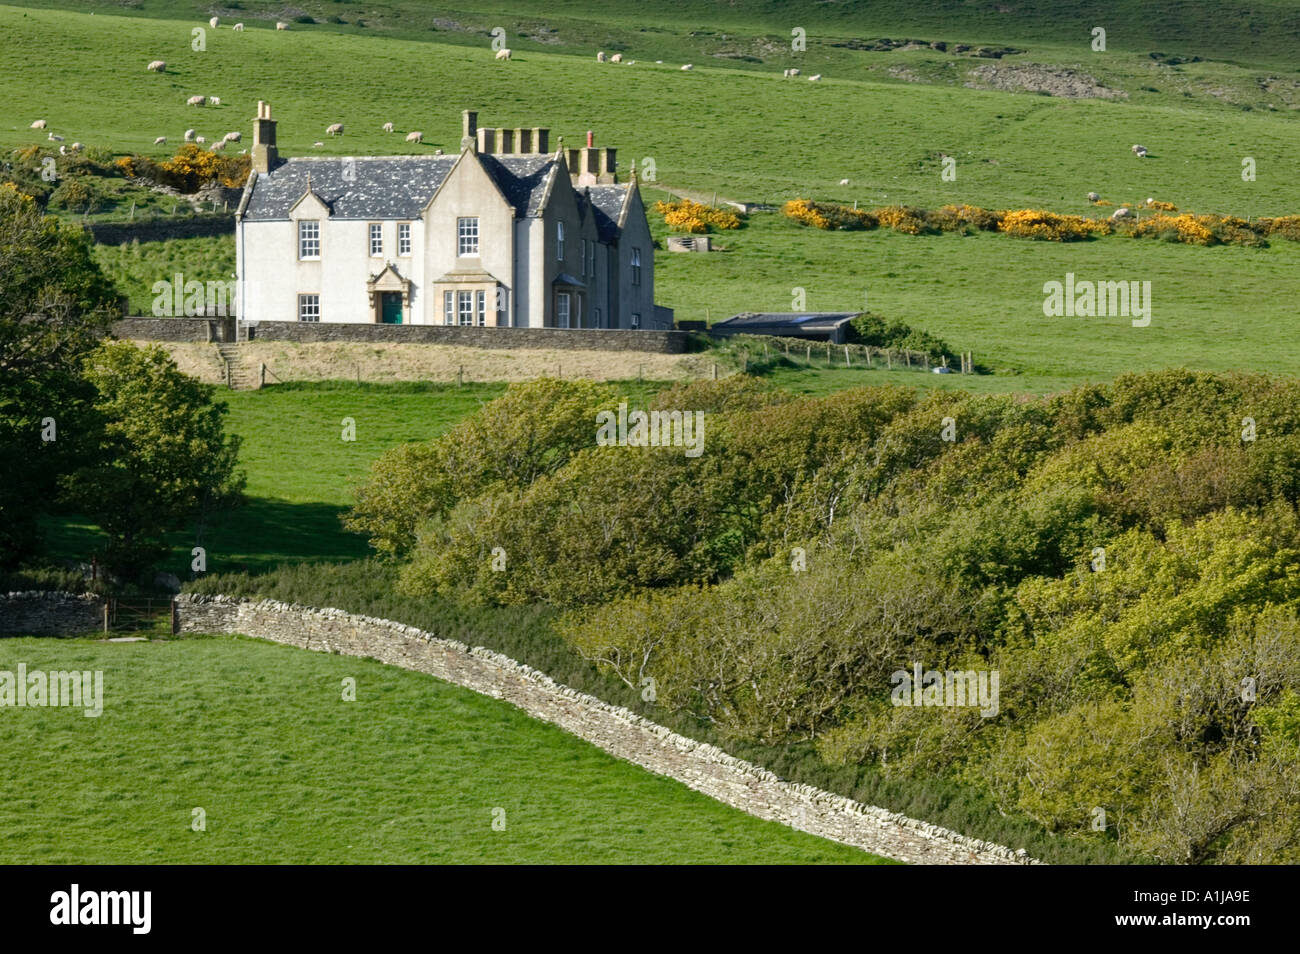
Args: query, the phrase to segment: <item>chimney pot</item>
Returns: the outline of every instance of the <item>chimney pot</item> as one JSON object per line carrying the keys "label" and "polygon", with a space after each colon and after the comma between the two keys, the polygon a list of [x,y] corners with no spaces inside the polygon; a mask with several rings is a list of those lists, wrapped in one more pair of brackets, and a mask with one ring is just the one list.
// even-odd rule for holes
{"label": "chimney pot", "polygon": [[587,148],[593,148],[593,130],[588,130],[586,135],[587,139],[586,144]]}

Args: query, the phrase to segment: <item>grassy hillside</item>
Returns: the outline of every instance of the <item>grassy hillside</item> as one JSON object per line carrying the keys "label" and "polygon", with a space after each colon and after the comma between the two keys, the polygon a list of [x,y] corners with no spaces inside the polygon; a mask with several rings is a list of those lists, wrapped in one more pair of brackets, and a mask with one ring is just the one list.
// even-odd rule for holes
{"label": "grassy hillside", "polygon": [[[0,722],[0,758],[23,769],[0,778],[0,860],[7,864],[280,863],[388,864],[393,863],[880,863],[883,859],[742,814],[663,777],[650,774],[496,700],[417,674],[370,661],[303,652],[245,639],[201,638],[173,642],[112,645],[88,640],[6,639],[0,647],[0,668],[101,670],[104,674],[104,712],[96,719],[72,709],[21,709]],[[356,702],[342,702],[342,679],[356,679]],[[191,831],[192,810],[206,811],[206,832]],[[493,809],[505,809],[505,831],[493,830]]]}

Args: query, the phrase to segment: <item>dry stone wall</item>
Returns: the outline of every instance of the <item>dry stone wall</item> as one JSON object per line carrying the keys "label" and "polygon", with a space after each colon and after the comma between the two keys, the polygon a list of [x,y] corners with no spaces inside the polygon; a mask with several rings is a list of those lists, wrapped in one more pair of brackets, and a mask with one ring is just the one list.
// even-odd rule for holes
{"label": "dry stone wall", "polygon": [[1004,865],[1036,863],[1023,852],[966,836],[806,785],[785,781],[761,767],[733,757],[714,746],[689,739],[629,711],[557,683],[543,673],[482,647],[473,648],[400,623],[347,613],[336,609],[315,609],[268,600],[259,601],[185,593],[176,599],[181,633],[237,633],[311,650],[364,657],[422,672],[512,704],[536,718],[550,722],[612,754],[655,773],[675,778],[693,789],[750,814],[887,857],[911,863]]}
{"label": "dry stone wall", "polygon": [[80,595],[62,592],[25,591],[0,595],[0,635],[40,635],[73,634],[101,630],[103,621],[103,600],[90,594]]}

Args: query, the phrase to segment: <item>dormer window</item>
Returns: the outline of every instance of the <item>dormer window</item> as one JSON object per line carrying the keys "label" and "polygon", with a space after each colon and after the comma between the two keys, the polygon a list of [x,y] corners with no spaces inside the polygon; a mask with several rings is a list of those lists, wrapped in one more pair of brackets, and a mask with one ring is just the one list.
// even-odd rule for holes
{"label": "dormer window", "polygon": [[320,260],[320,224],[318,220],[302,220],[298,222],[299,260]]}

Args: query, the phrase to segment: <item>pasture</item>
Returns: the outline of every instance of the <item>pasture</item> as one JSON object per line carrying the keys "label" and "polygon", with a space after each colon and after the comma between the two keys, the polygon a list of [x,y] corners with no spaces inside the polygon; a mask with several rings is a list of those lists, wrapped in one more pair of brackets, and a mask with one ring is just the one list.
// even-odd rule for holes
{"label": "pasture", "polygon": [[[0,645],[0,669],[103,671],[103,714],[89,719],[77,708],[14,709],[0,723],[0,750],[11,769],[0,778],[0,861],[7,864],[105,864],[682,863],[845,864],[884,863],[883,859],[745,814],[611,756],[504,703],[420,674],[370,661],[295,650],[251,639],[201,638],[121,645],[81,639],[5,639]],[[342,701],[343,679],[356,679],[356,701]],[[193,831],[194,808],[204,809],[206,830]],[[493,829],[495,809],[504,809],[504,830]]]}

